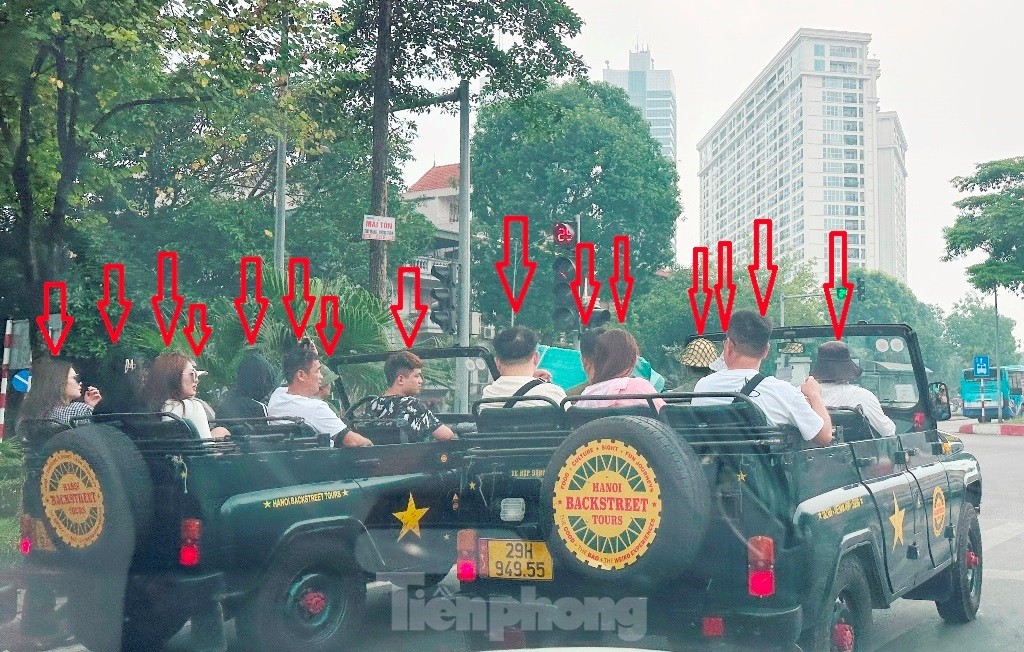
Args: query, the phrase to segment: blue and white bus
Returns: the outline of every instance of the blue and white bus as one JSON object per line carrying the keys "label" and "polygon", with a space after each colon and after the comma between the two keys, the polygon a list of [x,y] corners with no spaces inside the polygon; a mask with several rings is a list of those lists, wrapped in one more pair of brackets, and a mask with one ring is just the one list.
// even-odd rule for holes
{"label": "blue and white bus", "polygon": [[984,414],[986,418],[997,417],[997,393],[1001,390],[1003,404],[1001,418],[1012,418],[1022,414],[1022,398],[1024,383],[1024,366],[1007,365],[1000,368],[990,368],[988,376],[976,376],[971,368],[963,370],[960,385],[961,397],[963,401],[963,416],[970,418],[982,418],[982,400],[985,404]]}

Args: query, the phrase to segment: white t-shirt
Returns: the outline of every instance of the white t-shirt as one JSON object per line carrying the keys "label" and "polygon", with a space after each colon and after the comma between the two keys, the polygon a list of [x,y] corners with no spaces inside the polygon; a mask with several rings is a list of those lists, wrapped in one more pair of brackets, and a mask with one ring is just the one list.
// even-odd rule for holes
{"label": "white t-shirt", "polygon": [[868,389],[847,383],[840,384],[828,383],[820,383],[821,391],[824,403],[828,407],[854,407],[861,406],[872,428],[884,437],[895,435],[896,429],[895,423],[884,413],[877,397]]}
{"label": "white t-shirt", "polygon": [[[187,398],[182,401],[170,400],[165,403],[162,408],[162,412],[168,412],[177,415],[190,422],[194,425],[201,438],[206,439],[212,439],[212,435],[206,410],[201,402],[194,398]],[[170,418],[165,417],[165,420],[170,421]]]}
{"label": "white t-shirt", "polygon": [[[750,398],[765,414],[769,422],[775,425],[792,425],[798,428],[804,440],[811,440],[818,435],[825,422],[811,407],[806,398],[798,388],[773,376],[766,376],[750,394]],[[743,387],[758,371],[754,369],[725,369],[711,374],[699,380],[694,387],[694,392],[739,392]],[[734,399],[728,397],[695,397],[692,405],[707,405],[729,403]]]}
{"label": "white t-shirt", "polygon": [[268,415],[272,417],[296,417],[301,418],[318,432],[327,434],[332,436],[348,430],[347,426],[329,406],[324,400],[314,397],[308,397],[289,393],[287,387],[278,387],[271,395],[267,405]]}
{"label": "white t-shirt", "polygon": [[[535,380],[533,376],[501,376],[483,389],[481,397],[486,399],[490,398],[511,397],[524,385]],[[558,405],[566,396],[565,391],[558,385],[548,382],[542,382],[531,388],[525,395],[530,396],[544,396],[551,399]],[[550,405],[546,402],[521,400],[514,403],[513,407],[536,407]],[[501,402],[482,403],[479,408],[501,408],[505,404]]]}

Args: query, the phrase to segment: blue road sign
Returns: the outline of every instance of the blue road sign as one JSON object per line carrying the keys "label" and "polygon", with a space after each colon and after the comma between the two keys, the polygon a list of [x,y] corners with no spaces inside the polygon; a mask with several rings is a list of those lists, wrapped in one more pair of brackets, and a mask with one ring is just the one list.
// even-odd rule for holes
{"label": "blue road sign", "polygon": [[12,376],[11,381],[11,386],[13,390],[23,393],[29,391],[31,384],[31,374],[29,369],[23,369]]}
{"label": "blue road sign", "polygon": [[978,377],[982,376],[987,377],[989,374],[989,356],[985,355],[978,355],[974,357],[974,375]]}

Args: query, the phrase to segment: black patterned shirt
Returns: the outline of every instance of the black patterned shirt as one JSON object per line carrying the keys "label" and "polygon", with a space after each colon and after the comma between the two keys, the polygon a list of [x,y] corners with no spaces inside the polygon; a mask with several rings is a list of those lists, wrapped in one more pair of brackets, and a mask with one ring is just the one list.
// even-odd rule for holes
{"label": "black patterned shirt", "polygon": [[422,441],[433,441],[433,432],[441,425],[441,421],[417,398],[412,396],[380,396],[371,401],[367,409],[367,415],[377,418],[398,419],[407,418],[409,426]]}

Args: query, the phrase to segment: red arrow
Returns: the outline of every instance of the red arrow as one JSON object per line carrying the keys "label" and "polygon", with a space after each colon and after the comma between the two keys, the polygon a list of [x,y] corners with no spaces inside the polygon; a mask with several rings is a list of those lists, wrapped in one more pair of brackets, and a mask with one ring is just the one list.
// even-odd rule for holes
{"label": "red arrow", "polygon": [[[72,325],[75,321],[74,317],[68,314],[67,298],[67,284],[63,281],[45,281],[43,285],[43,307],[42,314],[36,317],[36,322],[50,351],[53,356],[58,356]],[[50,297],[53,290],[59,290],[61,329],[55,343],[52,338],[49,331],[50,311]]]}
{"label": "red arrow", "polygon": [[[854,287],[847,279],[848,246],[847,231],[830,231],[829,236],[829,249],[830,257],[829,280],[823,287],[836,339],[842,339],[843,332],[845,325]],[[836,287],[835,273],[836,259],[835,243],[838,239],[841,243],[841,275],[839,285],[847,290],[844,298],[840,314],[837,318],[833,296],[833,291]]]}
{"label": "red arrow", "polygon": [[[579,242],[576,246],[576,277],[570,284],[577,306],[581,321],[583,325],[589,324],[598,296],[601,285],[596,279],[596,273],[594,268],[595,250],[595,244],[591,242]],[[585,277],[592,293],[585,307],[581,291]],[[583,258],[583,251],[589,251],[587,273],[584,273]]]}
{"label": "red arrow", "polygon": [[[157,255],[157,294],[150,298],[156,322],[162,336],[165,346],[170,346],[184,303],[183,297],[178,293],[178,253],[161,251]],[[170,265],[170,298],[174,304],[172,315],[170,322],[165,323],[160,304],[167,298],[164,274],[164,261],[168,261]]]}
{"label": "red arrow", "polygon": [[[718,278],[715,288],[715,294],[722,331],[728,330],[736,289],[733,278],[732,241],[719,241],[718,246]],[[723,302],[722,292],[727,286],[728,290],[728,300]]]}
{"label": "red arrow", "polygon": [[[398,303],[390,306],[393,317],[407,348],[411,348],[422,325],[423,320],[429,309],[426,305],[421,302],[421,270],[417,266],[399,267],[397,280],[398,294]],[[405,305],[405,285],[403,277],[407,274],[412,274],[414,282],[413,303],[412,308],[417,314],[414,324],[408,332],[400,315]]]}
{"label": "red arrow", "polygon": [[[528,222],[528,216],[505,216],[503,234],[503,260],[495,263],[496,270],[512,309],[514,313],[518,313],[521,308],[536,268],[537,262],[528,260],[528,247],[529,243]],[[517,295],[508,278],[506,270],[513,264],[510,259],[511,227],[512,223],[521,223],[521,237],[520,241],[522,254],[522,259],[520,263],[526,269],[521,291]]]}
{"label": "red arrow", "polygon": [[[104,264],[103,298],[96,303],[102,320],[108,332],[112,344],[116,344],[120,337],[126,324],[133,302],[126,299],[125,290],[125,265],[122,263]],[[111,277],[115,271],[118,277],[118,293],[116,301],[123,311],[115,327],[111,319],[108,309],[112,302],[111,295]]]}
{"label": "red arrow", "polygon": [[[708,263],[709,251],[707,247],[694,247],[693,252],[693,285],[689,290],[690,302],[695,321],[697,335],[703,335],[708,317],[712,299],[712,292],[709,286],[708,275]],[[698,292],[704,292],[704,304],[702,309],[698,309],[697,298]]]}
{"label": "red arrow", "polygon": [[[778,265],[772,263],[772,223],[770,219],[760,218],[754,220],[753,233],[754,250],[753,255],[753,264],[749,265],[748,269],[757,304],[761,316],[765,316],[768,310],[771,296],[779,269]],[[763,226],[766,230],[766,241],[765,266],[769,271],[769,279],[763,296],[756,273],[761,270],[761,253],[759,227]]]}
{"label": "red arrow", "polygon": [[[269,299],[262,295],[262,258],[258,256],[248,256],[242,258],[240,262],[240,293],[233,301],[247,341],[249,345],[255,345],[262,323],[269,305]],[[251,263],[254,267],[254,294],[253,299],[259,306],[252,326],[250,326],[244,307],[248,300],[247,295],[247,266]]]}
{"label": "red arrow", "polygon": [[[614,236],[613,243],[614,256],[613,261],[613,275],[608,279],[618,319],[620,323],[624,322],[628,311],[628,307],[635,279],[630,274],[630,240],[628,235]],[[620,295],[619,286],[620,279],[624,282],[626,287]],[[621,260],[622,264],[620,276],[620,249],[622,253]]]}
{"label": "red arrow", "polygon": [[[302,338],[314,308],[315,298],[310,292],[310,258],[289,258],[288,276],[289,292],[281,299],[296,338]],[[303,276],[303,289],[302,300],[306,303],[301,320],[296,317],[292,305],[296,297],[296,266],[302,266],[304,271]]]}
{"label": "red arrow", "polygon": [[[344,324],[340,322],[339,313],[339,297],[335,295],[320,296],[320,319],[315,328],[318,333],[325,352],[328,357],[332,357],[344,330]],[[332,336],[328,337],[327,332],[329,326],[333,328],[334,332]],[[327,318],[330,313],[330,322]]]}
{"label": "red arrow", "polygon": [[[189,315],[189,323],[183,330],[192,350],[197,357],[201,356],[209,338],[213,331],[207,324],[207,306],[204,304],[190,304],[188,313]],[[202,333],[198,343],[195,338],[195,332],[197,328],[197,313],[199,317],[198,322],[198,330]]]}

